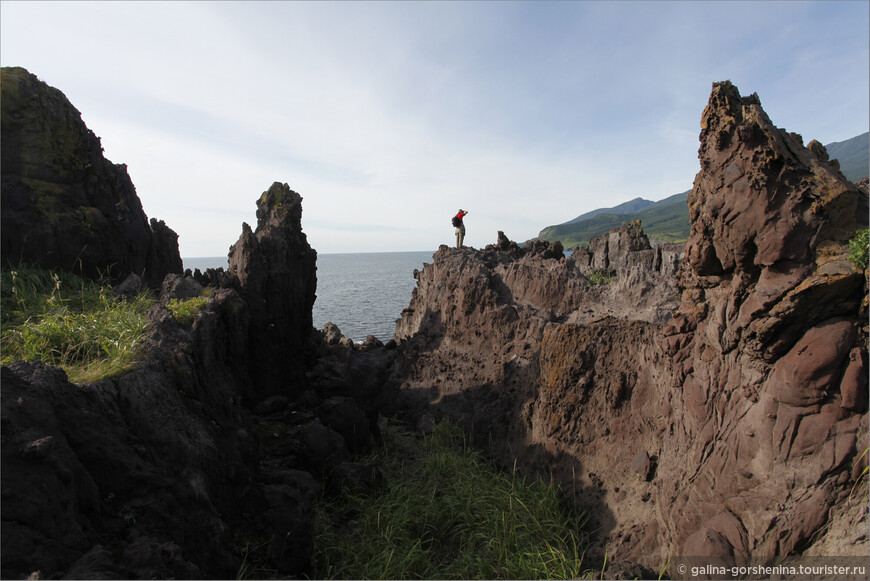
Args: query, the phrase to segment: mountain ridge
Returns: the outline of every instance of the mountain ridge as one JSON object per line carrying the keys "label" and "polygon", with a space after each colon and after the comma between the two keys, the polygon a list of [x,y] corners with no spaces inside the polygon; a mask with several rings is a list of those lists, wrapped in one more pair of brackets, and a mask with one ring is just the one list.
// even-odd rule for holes
{"label": "mountain ridge", "polygon": [[830,143],[825,146],[831,160],[836,159],[840,162],[841,173],[851,181],[856,182],[870,174],[870,167],[868,167],[868,159],[870,159],[870,131],[843,141]]}
{"label": "mountain ridge", "polygon": [[[657,242],[685,242],[690,234],[688,207],[685,200],[688,190],[657,201],[653,201],[638,197],[610,208],[600,208],[580,215],[566,222],[548,226],[540,231],[538,238],[549,241],[560,240],[565,247],[586,246],[593,237],[606,232],[624,222],[640,220],[648,237]],[[839,160],[841,174],[854,183],[867,176],[870,165],[870,131],[840,142],[833,142],[825,146],[831,160]]]}

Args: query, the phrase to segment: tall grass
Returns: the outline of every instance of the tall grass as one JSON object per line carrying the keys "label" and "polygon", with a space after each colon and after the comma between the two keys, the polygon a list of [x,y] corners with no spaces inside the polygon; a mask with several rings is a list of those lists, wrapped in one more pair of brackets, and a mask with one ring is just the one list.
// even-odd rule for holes
{"label": "tall grass", "polygon": [[581,576],[584,546],[583,529],[587,516],[570,511],[563,502],[559,489],[551,482],[527,479],[515,473],[503,473],[466,444],[461,429],[453,423],[441,422],[422,443],[420,461],[411,463],[395,461],[385,467],[388,485],[381,495],[374,498],[344,490],[339,499],[321,502],[315,513],[315,576],[320,578],[353,579],[565,579]]}
{"label": "tall grass", "polygon": [[16,360],[41,361],[63,368],[73,382],[84,382],[118,374],[130,369],[138,362],[147,322],[146,315],[153,301],[151,293],[143,292],[131,299],[116,298],[110,286],[87,281],[68,273],[24,267],[2,271],[0,301],[2,364],[7,365]]}

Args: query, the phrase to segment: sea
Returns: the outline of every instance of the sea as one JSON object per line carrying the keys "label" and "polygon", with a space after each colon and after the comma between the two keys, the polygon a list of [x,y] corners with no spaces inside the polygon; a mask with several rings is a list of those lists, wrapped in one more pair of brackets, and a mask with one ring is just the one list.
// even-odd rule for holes
{"label": "sea", "polygon": [[[403,309],[409,305],[412,292],[417,285],[413,275],[414,269],[422,270],[424,262],[432,262],[434,251],[415,251],[413,252],[317,254],[317,296],[313,308],[313,323],[315,328],[320,329],[329,321],[337,325],[343,334],[355,342],[363,342],[369,333],[384,342],[392,338],[396,325]],[[195,257],[183,259],[184,269],[227,268],[227,257]]]}

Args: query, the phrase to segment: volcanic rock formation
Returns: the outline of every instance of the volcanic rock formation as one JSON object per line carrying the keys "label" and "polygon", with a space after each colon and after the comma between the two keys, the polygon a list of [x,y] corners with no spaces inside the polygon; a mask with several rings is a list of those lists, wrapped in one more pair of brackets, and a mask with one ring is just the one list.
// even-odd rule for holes
{"label": "volcanic rock formation", "polygon": [[[773,127],[755,95],[745,98],[728,82],[715,84],[702,118],[700,169],[688,198],[693,232],[684,249],[650,245],[639,224],[624,224],[566,257],[560,242],[535,241],[522,248],[503,235],[484,250],[441,248],[416,276],[418,284],[388,348],[373,339],[361,347],[349,344],[333,326],[314,333],[310,315],[316,287],[316,256],[301,230],[301,196],[277,182],[257,200],[257,229],[243,225],[241,238],[230,248],[229,272],[211,271],[198,282],[161,267],[162,298],[151,308],[144,360],[133,372],[85,385],[70,384],[62,371],[37,363],[18,362],[1,370],[2,577],[163,578],[227,578],[239,575],[241,563],[261,563],[282,578],[310,573],[313,500],[345,481],[364,490],[380,485],[378,470],[349,461],[378,439],[378,413],[387,408],[454,417],[504,465],[550,472],[593,517],[601,557],[620,563],[611,575],[652,576],[670,556],[684,555],[728,560],[791,554],[868,554],[866,500],[850,495],[867,463],[867,274],[847,260],[847,242],[867,220],[867,191],[845,180],[820,145]],[[57,227],[53,193],[87,201],[97,191],[113,203],[83,207],[103,232],[94,207],[108,223],[127,223],[137,243],[99,238],[107,249],[119,244],[128,254],[112,258],[121,277],[147,263],[134,189],[102,160],[97,168],[73,168],[69,153],[100,146],[59,93],[33,89],[31,76],[3,69],[3,245],[24,253],[25,231],[5,224],[33,202],[54,233],[78,244],[85,240],[75,228]],[[17,123],[23,134],[66,135],[34,157],[7,152],[7,129]],[[189,327],[182,327],[166,307],[169,300],[197,295],[209,283],[208,301]],[[25,131],[6,96],[13,89],[52,113],[34,113]],[[152,221],[151,236],[172,241],[175,233]],[[117,190],[86,175],[118,176]],[[106,266],[105,258],[84,253],[95,270]],[[61,250],[44,248],[41,265]],[[172,263],[176,251],[155,253]]]}
{"label": "volcanic rock formation", "polygon": [[[312,549],[312,503],[326,487],[332,490],[345,479],[358,483],[378,479],[372,469],[349,462],[352,452],[367,450],[378,435],[378,392],[388,361],[378,354],[326,346],[310,326],[315,278],[314,255],[301,231],[301,198],[285,185],[275,184],[258,200],[258,233],[245,228],[229,259],[238,275],[221,273],[222,286],[210,288],[208,301],[189,328],[182,327],[166,307],[170,298],[188,298],[203,291],[194,279],[167,275],[160,298],[151,309],[142,363],[135,371],[86,385],[72,385],[61,370],[38,363],[18,362],[2,369],[2,578],[25,578],[36,573],[42,578],[234,578],[243,563],[256,563],[282,576],[310,572]],[[282,329],[271,330],[269,319]]]}
{"label": "volcanic rock formation", "polygon": [[[378,391],[389,361],[376,353],[328,347],[312,329],[312,307],[316,285],[316,256],[301,229],[301,196],[277,182],[257,200],[257,231],[243,224],[241,239],[230,249],[231,272],[211,271],[207,304],[183,327],[166,307],[172,299],[186,300],[204,293],[200,281],[182,277],[176,234],[153,218],[150,229],[126,170],[103,160],[99,143],[64,96],[21,69],[3,69],[3,263],[62,268],[94,277],[140,275],[162,294],[151,310],[141,364],[132,372],[84,385],[72,385],[61,370],[38,363],[18,362],[2,369],[2,578],[234,578],[243,564],[259,564],[282,576],[310,572],[312,548],[312,502],[326,486],[333,490],[344,478],[359,482],[378,479],[371,469],[348,462],[351,452],[367,450],[378,435]],[[116,290],[122,294],[140,279],[133,276]]]}
{"label": "volcanic rock formation", "polygon": [[29,264],[48,269],[56,268],[93,278],[108,277],[118,283],[132,273],[138,275],[151,287],[158,289],[166,273],[182,273],[177,236],[164,222],[146,217],[125,165],[112,163],[104,158],[99,138],[85,126],[80,114],[60,91],[47,85],[21,67],[3,67],[2,72],[1,123],[2,150],[2,229],[0,249],[2,266]]}
{"label": "volcanic rock formation", "polygon": [[[525,254],[505,240],[483,250],[441,248],[417,276],[418,285],[396,328],[397,358],[390,383],[413,410],[436,409],[463,422],[475,438],[507,466],[516,461],[554,475],[592,514],[609,560],[634,561],[656,570],[672,556],[761,558],[807,552],[830,530],[837,530],[836,555],[868,555],[866,503],[848,495],[868,459],[860,454],[867,446],[867,274],[847,260],[847,243],[858,228],[868,225],[867,191],[847,181],[815,140],[804,148],[800,137],[773,126],[755,95],[743,98],[730,82],[715,83],[701,122],[700,169],[688,199],[693,230],[681,259],[670,249],[652,249],[636,223],[609,232],[567,258]],[[595,271],[616,276],[607,284],[589,284]]]}
{"label": "volcanic rock formation", "polygon": [[257,201],[257,229],[253,232],[247,223],[243,223],[241,237],[229,250],[229,271],[237,276],[244,296],[251,311],[250,335],[251,345],[251,367],[255,380],[253,400],[287,390],[288,386],[301,381],[306,365],[313,357],[312,332],[312,310],[316,295],[316,253],[309,245],[301,227],[302,197],[287,186],[276,181]]}
{"label": "volcanic rock formation", "polygon": [[[741,98],[736,87],[727,82],[715,85],[701,122],[700,170],[688,199],[693,228],[681,269],[682,303],[672,322],[664,330],[666,353],[673,363],[672,385],[682,396],[681,430],[687,439],[681,458],[669,463],[662,448],[658,518],[667,525],[659,537],[685,554],[784,555],[805,550],[824,529],[832,506],[846,501],[856,462],[867,438],[867,407],[848,394],[866,392],[867,316],[859,313],[868,275],[847,260],[847,244],[857,228],[868,226],[867,194],[848,182],[828,160],[823,147],[814,140],[805,148],[800,137],[775,128],[762,109],[757,95]],[[843,547],[847,554],[867,555],[866,535],[858,547]],[[728,541],[714,546],[708,542],[714,531]],[[686,457],[692,478],[686,480]]]}

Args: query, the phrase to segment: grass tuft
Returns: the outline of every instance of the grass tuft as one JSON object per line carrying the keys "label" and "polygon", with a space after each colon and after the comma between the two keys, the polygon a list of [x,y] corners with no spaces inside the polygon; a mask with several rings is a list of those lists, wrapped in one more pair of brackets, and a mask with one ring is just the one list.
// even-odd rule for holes
{"label": "grass tuft", "polygon": [[179,324],[189,330],[192,326],[197,313],[207,304],[208,298],[205,296],[196,297],[182,300],[178,299],[171,299],[167,306]]}
{"label": "grass tuft", "polygon": [[608,284],[614,280],[615,276],[615,272],[610,270],[604,269],[600,269],[592,272],[586,277],[591,285]]}
{"label": "grass tuft", "polygon": [[0,300],[2,364],[7,365],[16,360],[39,361],[63,368],[72,382],[86,382],[123,373],[138,364],[147,324],[147,313],[153,301],[151,294],[145,291],[130,299],[117,298],[109,285],[90,282],[68,273],[24,267],[2,271]]}
{"label": "grass tuft", "polygon": [[419,462],[391,461],[385,468],[388,485],[380,495],[374,498],[344,490],[338,499],[323,499],[315,510],[315,554],[314,575],[319,578],[390,579],[564,579],[581,577],[585,536],[582,530],[589,516],[568,511],[558,487],[551,482],[527,479],[515,473],[502,472],[467,445],[461,428],[452,422],[441,422],[423,442]]}

